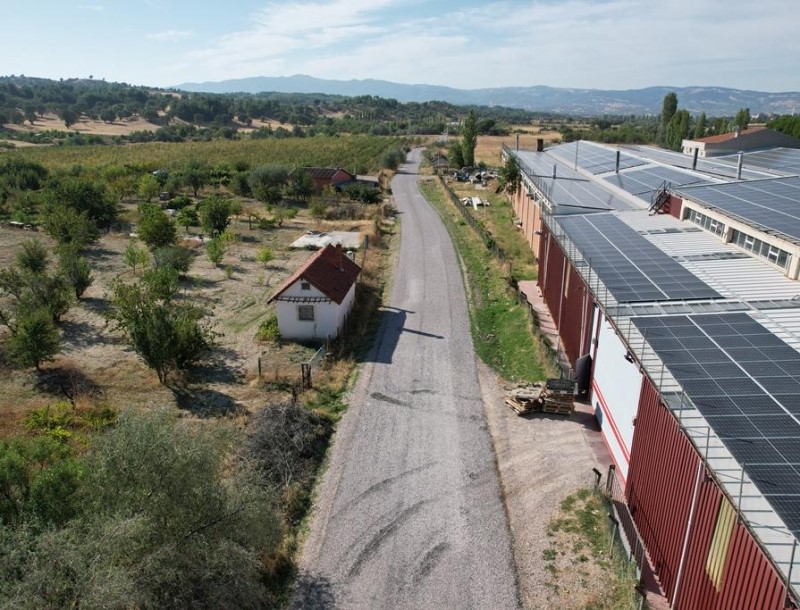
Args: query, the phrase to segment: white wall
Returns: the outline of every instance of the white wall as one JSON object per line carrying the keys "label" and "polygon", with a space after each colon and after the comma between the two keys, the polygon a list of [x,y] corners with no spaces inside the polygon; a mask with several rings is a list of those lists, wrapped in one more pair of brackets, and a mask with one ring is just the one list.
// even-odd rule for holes
{"label": "white wall", "polygon": [[617,473],[626,480],[634,429],[633,421],[637,413],[642,380],[642,376],[636,364],[629,363],[625,358],[627,350],[607,319],[603,317],[597,337],[597,353],[594,365],[592,388],[592,404],[602,429],[602,434],[617,467]]}
{"label": "white wall", "polygon": [[[276,311],[281,337],[292,340],[322,340],[338,336],[347,314],[352,306],[355,295],[355,282],[340,305],[330,301],[324,301],[311,303],[293,302],[278,300],[276,304]],[[310,290],[302,290],[300,280],[286,290],[280,297],[326,297],[312,285]],[[314,307],[314,321],[298,320],[298,305],[309,305]]]}

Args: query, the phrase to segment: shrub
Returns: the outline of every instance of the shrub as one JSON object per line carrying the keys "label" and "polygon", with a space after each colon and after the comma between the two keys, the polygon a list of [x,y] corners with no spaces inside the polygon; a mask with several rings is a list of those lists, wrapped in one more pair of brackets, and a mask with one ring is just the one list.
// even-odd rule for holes
{"label": "shrub", "polygon": [[176,246],[167,246],[156,249],[153,253],[153,265],[155,269],[169,268],[177,272],[178,275],[183,275],[188,272],[194,257],[192,251],[187,248]]}
{"label": "shrub", "polygon": [[280,335],[277,316],[273,314],[264,321],[260,325],[256,335],[257,339],[263,341],[271,341],[276,342],[280,340]]}
{"label": "shrub", "polygon": [[206,247],[206,252],[209,259],[213,264],[218,265],[223,259],[225,252],[225,245],[221,239],[218,237],[209,241]]}

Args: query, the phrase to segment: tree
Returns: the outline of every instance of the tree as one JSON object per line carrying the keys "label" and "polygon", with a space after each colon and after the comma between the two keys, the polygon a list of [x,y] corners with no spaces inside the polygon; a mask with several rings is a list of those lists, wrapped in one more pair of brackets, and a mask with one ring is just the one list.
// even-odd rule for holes
{"label": "tree", "polygon": [[460,168],[465,167],[464,157],[461,143],[457,141],[452,141],[449,147],[448,152],[449,163],[452,167],[460,169]]}
{"label": "tree", "polygon": [[688,137],[691,129],[691,116],[687,110],[683,109],[675,113],[667,126],[666,135],[666,143],[667,147],[673,150],[680,150],[683,140]]}
{"label": "tree", "polygon": [[172,245],[176,239],[176,231],[175,226],[168,216],[159,209],[154,210],[145,208],[140,214],[141,218],[137,229],[138,237],[152,250],[165,246]]}
{"label": "tree", "polygon": [[178,303],[162,299],[145,284],[128,285],[118,282],[113,286],[112,309],[109,316],[119,330],[126,334],[136,352],[148,366],[156,371],[160,383],[166,384],[171,373],[177,370],[184,370],[204,357],[211,346],[211,332],[201,323],[205,315],[203,311],[189,303]]}
{"label": "tree", "polygon": [[661,124],[665,127],[669,124],[678,108],[678,100],[676,92],[669,92],[664,98],[662,103]]}
{"label": "tree", "polygon": [[132,268],[133,272],[136,273],[136,268],[138,267],[142,268],[148,263],[148,256],[147,251],[143,248],[139,247],[135,241],[131,241],[126,248],[123,254],[123,259],[126,265]]}
{"label": "tree", "polygon": [[18,253],[16,258],[18,267],[22,270],[34,275],[42,274],[46,269],[48,264],[48,252],[39,240],[31,239],[22,243],[22,250]]}
{"label": "tree", "polygon": [[269,262],[271,262],[274,258],[274,253],[269,247],[263,247],[258,250],[256,257],[257,261],[262,263],[266,269]]}
{"label": "tree", "polygon": [[185,227],[185,231],[189,233],[189,227],[199,226],[200,220],[197,212],[194,208],[186,207],[179,211],[176,217],[176,223]]}
{"label": "tree", "polygon": [[60,260],[59,272],[66,280],[69,286],[73,289],[76,299],[80,299],[84,292],[93,282],[93,278],[91,274],[91,266],[87,260],[72,249],[67,249],[61,253]]}
{"label": "tree", "polygon": [[211,262],[218,266],[225,254],[225,245],[220,237],[216,237],[207,244],[206,251],[208,257]]}
{"label": "tree", "polygon": [[513,194],[517,192],[521,183],[522,177],[518,161],[515,155],[509,154],[506,162],[500,172],[500,184],[498,188],[502,189],[505,193]]}
{"label": "tree", "polygon": [[314,194],[314,182],[309,172],[302,168],[296,168],[289,176],[286,191],[288,197],[305,201],[309,199]]}
{"label": "tree", "polygon": [[470,110],[468,115],[464,122],[462,130],[462,140],[461,144],[464,162],[465,166],[474,166],[475,162],[475,151],[477,144],[477,120],[474,110]]}
{"label": "tree", "polygon": [[191,188],[195,197],[198,197],[198,193],[206,184],[208,180],[208,169],[201,163],[193,161],[184,169],[182,178],[185,185]]}
{"label": "tree", "polygon": [[161,187],[156,177],[150,174],[146,174],[140,178],[137,191],[140,198],[143,199],[149,203],[153,198],[158,196],[160,191]]}
{"label": "tree", "polygon": [[44,217],[44,229],[61,247],[72,247],[81,249],[98,238],[99,234],[96,224],[91,220],[85,212],[77,213],[62,205],[48,208]]}
{"label": "tree", "polygon": [[173,245],[158,248],[153,251],[153,267],[157,269],[166,268],[173,269],[178,275],[182,275],[188,272],[194,257],[192,251],[187,248]]}
{"label": "tree", "polygon": [[707,129],[707,117],[705,112],[702,112],[698,117],[696,121],[693,133],[693,139],[699,139],[704,137]]}
{"label": "tree", "polygon": [[108,194],[105,183],[97,182],[80,178],[69,177],[59,179],[48,186],[45,190],[43,196],[47,207],[56,207],[63,206],[77,213],[84,213],[100,228],[108,228],[118,219],[118,209],[117,202]]}
{"label": "tree", "polygon": [[738,111],[733,120],[733,126],[737,127],[741,130],[747,129],[749,125],[751,117],[749,108],[743,108]]}
{"label": "tree", "polygon": [[280,202],[283,196],[283,190],[288,178],[289,171],[286,167],[278,165],[268,165],[259,167],[253,170],[248,177],[248,183],[252,192],[255,197],[269,206],[273,206]]}
{"label": "tree", "polygon": [[61,118],[67,128],[69,128],[79,120],[80,114],[75,110],[69,107],[65,107],[58,113],[60,118]]}
{"label": "tree", "polygon": [[6,346],[9,358],[19,366],[33,366],[38,371],[42,362],[53,359],[60,349],[60,339],[58,331],[55,327],[50,311],[45,308],[40,308],[27,312],[17,321]]}
{"label": "tree", "polygon": [[203,230],[212,235],[220,235],[228,226],[230,222],[231,210],[231,205],[229,200],[221,198],[217,196],[211,196],[204,200],[200,208],[200,217]]}

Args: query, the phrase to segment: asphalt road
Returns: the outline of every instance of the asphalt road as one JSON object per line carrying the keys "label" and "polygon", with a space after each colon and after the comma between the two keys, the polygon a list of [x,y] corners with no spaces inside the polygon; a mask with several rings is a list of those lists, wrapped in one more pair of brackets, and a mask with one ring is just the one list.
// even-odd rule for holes
{"label": "asphalt road", "polygon": [[293,608],[340,608],[501,609],[519,607],[507,522],[478,381],[464,288],[455,251],[441,220],[416,189],[419,151],[413,152],[391,185],[401,217],[402,239],[392,294],[377,340],[351,399],[350,408],[340,425],[331,460],[323,480],[301,563],[301,574]]}

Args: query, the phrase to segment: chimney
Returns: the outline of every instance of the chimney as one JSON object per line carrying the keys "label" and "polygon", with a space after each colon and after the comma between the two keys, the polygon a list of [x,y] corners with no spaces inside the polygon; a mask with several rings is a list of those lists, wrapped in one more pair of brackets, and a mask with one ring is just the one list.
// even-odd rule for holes
{"label": "chimney", "polygon": [[544,148],[544,139],[542,138],[537,138],[537,152],[543,152]]}
{"label": "chimney", "polygon": [[621,154],[619,150],[617,150],[616,153],[616,162],[615,173],[619,174],[620,164],[620,160]]}
{"label": "chimney", "polygon": [[556,179],[557,175],[557,166],[555,163],[553,166],[553,176],[552,174],[553,179]]}
{"label": "chimney", "polygon": [[338,266],[340,271],[343,271],[343,252],[341,243],[337,243],[336,245],[337,257]]}
{"label": "chimney", "polygon": [[737,171],[737,176],[736,176],[738,180],[741,180],[743,161],[743,152],[739,152],[738,158]]}
{"label": "chimney", "polygon": [[520,145],[520,135],[518,134],[516,134],[516,151],[519,151]]}
{"label": "chimney", "polygon": [[735,126],[733,132],[733,136],[734,138],[738,138],[740,135],[740,128],[737,124],[737,126]]}
{"label": "chimney", "polygon": [[693,157],[692,170],[696,170],[698,159],[699,151],[699,147],[695,147],[694,150]]}

